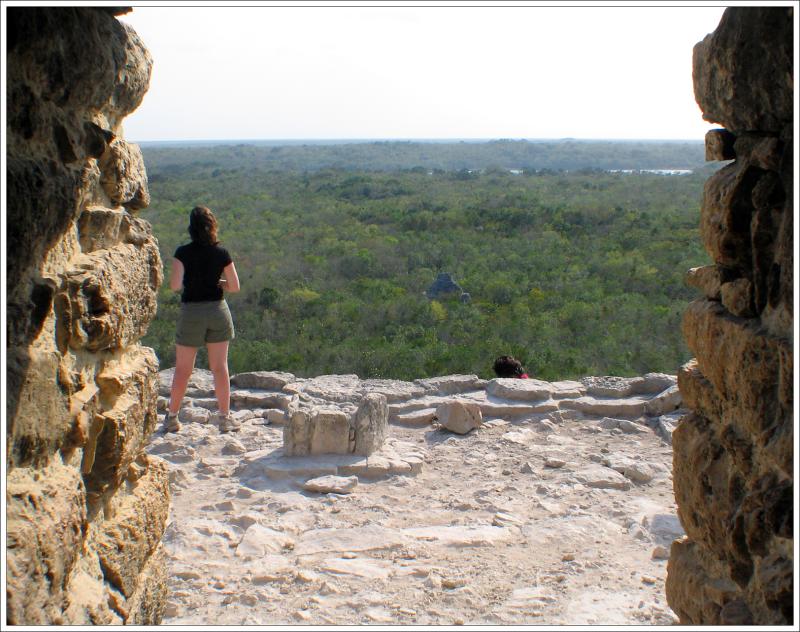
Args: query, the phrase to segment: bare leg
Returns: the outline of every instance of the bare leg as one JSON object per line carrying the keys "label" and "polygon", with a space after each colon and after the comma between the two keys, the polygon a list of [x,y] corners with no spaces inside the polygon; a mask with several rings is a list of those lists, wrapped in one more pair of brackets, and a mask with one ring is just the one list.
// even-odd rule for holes
{"label": "bare leg", "polygon": [[227,359],[229,341],[215,343],[207,343],[209,365],[214,377],[214,382],[215,392],[218,404],[219,413],[223,416],[228,415],[230,408],[230,383]]}
{"label": "bare leg", "polygon": [[197,348],[184,346],[180,345],[176,345],[176,364],[171,389],[170,401],[168,410],[170,414],[177,414],[180,409],[181,403],[187,387],[194,365]]}

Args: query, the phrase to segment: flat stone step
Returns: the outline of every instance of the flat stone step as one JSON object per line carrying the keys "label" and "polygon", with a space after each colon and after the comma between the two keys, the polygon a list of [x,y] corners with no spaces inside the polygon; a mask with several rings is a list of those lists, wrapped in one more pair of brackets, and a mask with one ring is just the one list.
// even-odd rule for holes
{"label": "flat stone step", "polygon": [[607,398],[599,398],[587,396],[576,399],[568,399],[560,401],[560,407],[564,409],[576,410],[588,415],[607,417],[637,418],[646,414],[646,407],[651,397]]}

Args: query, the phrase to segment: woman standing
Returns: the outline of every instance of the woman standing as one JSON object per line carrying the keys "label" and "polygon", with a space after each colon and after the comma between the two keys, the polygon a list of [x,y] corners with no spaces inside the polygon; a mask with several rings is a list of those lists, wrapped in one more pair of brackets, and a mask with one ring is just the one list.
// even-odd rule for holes
{"label": "woman standing", "polygon": [[239,428],[230,417],[230,384],[227,359],[229,341],[234,338],[234,326],[223,292],[238,292],[240,288],[238,276],[229,252],[220,245],[217,236],[217,221],[212,211],[205,206],[198,206],[191,210],[189,229],[191,243],[178,247],[174,255],[170,278],[170,286],[173,291],[182,290],[181,309],[176,329],[176,361],[168,410],[165,420],[165,430],[172,433],[180,430],[178,414],[193,368],[198,348],[205,345],[208,352],[209,365],[214,377],[214,385],[218,406],[217,419],[221,433]]}

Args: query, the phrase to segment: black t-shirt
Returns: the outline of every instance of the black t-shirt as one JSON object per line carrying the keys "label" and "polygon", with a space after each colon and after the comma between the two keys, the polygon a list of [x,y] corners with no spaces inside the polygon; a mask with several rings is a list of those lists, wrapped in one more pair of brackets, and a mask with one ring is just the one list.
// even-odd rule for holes
{"label": "black t-shirt", "polygon": [[218,245],[203,245],[193,242],[177,248],[174,257],[183,263],[184,269],[182,302],[193,302],[221,300],[223,296],[223,289],[218,285],[224,268],[232,262],[232,258],[226,249]]}

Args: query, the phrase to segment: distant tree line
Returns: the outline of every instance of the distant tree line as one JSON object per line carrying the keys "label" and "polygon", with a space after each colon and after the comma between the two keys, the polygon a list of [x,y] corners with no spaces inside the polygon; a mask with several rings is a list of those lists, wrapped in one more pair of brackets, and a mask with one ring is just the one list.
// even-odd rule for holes
{"label": "distant tree line", "polygon": [[[293,147],[319,168],[291,169],[292,161],[277,168],[264,158],[272,149],[263,147],[170,148],[144,152],[153,203],[142,215],[152,223],[165,263],[170,262],[176,246],[187,241],[187,213],[196,203],[211,206],[221,221],[221,240],[235,258],[243,291],[228,298],[238,331],[230,353],[231,371],[282,370],[305,376],[329,373],[355,373],[361,376],[408,379],[451,373],[474,373],[490,378],[492,360],[503,353],[520,357],[531,375],[552,380],[590,375],[634,375],[654,371],[673,372],[690,357],[679,330],[682,313],[695,293],[682,283],[686,269],[709,263],[698,236],[699,207],[704,180],[714,165],[684,176],[630,175],[586,167],[582,172],[559,172],[550,162],[542,171],[516,175],[503,168],[430,170],[399,162],[398,154],[408,147],[376,143],[360,149],[375,156],[375,163],[406,166],[387,171],[322,167],[333,147]],[[174,364],[174,329],[180,297],[161,287],[158,314],[143,342],[155,348],[164,368]],[[423,294],[440,271],[450,272],[473,300],[430,300]],[[505,146],[518,147],[518,143],[492,143],[481,164],[489,164]],[[597,149],[602,160],[606,145],[590,143],[581,152]],[[653,153],[674,151],[669,143]]]}

